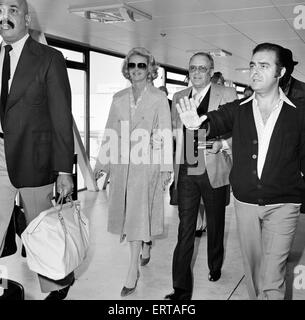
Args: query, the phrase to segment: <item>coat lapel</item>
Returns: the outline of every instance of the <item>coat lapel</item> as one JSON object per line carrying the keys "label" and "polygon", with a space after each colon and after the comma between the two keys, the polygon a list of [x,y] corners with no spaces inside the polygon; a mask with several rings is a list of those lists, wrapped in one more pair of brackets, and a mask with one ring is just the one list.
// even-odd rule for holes
{"label": "coat lapel", "polygon": [[[277,120],[274,127],[270,140],[268,150],[266,156],[265,161],[261,175],[261,180],[263,180],[264,176],[264,172],[268,172],[273,169],[269,166],[275,162],[271,160],[275,156],[273,152],[282,146],[279,145],[279,141],[278,137],[280,136],[281,130],[283,130],[285,121],[288,117],[287,118],[288,109],[286,103],[285,101],[280,112]],[[281,139],[281,143],[283,142]]]}
{"label": "coat lapel", "polygon": [[[182,94],[177,97],[177,103],[179,103],[179,100],[184,97],[187,96],[189,96],[192,90],[192,87],[190,87],[186,89],[182,92],[180,93]],[[177,125],[177,129],[183,129],[183,125],[178,112],[176,112],[177,119],[176,120]]]}
{"label": "coat lapel", "polygon": [[37,71],[40,66],[39,62],[43,62],[43,56],[40,49],[37,45],[35,41],[30,37],[26,41],[20,56],[14,75],[10,89],[6,110],[12,107],[23,95],[27,87],[33,80],[38,73]]}
{"label": "coat lapel", "polygon": [[[132,130],[135,129],[140,122],[143,121],[144,117],[144,113],[145,109],[150,107],[153,103],[153,101],[151,101],[152,97],[150,94],[150,86],[148,86],[146,91],[144,92],[140,101],[139,102],[133,118],[131,122],[132,126],[131,127]],[[130,101],[128,105],[130,106]],[[147,98],[150,96],[150,99]]]}
{"label": "coat lapel", "polygon": [[208,108],[208,112],[214,110],[218,109],[219,106],[222,98],[222,93],[220,87],[211,83],[209,104]]}
{"label": "coat lapel", "polygon": [[125,94],[121,96],[120,100],[118,101],[118,105],[120,117],[120,120],[127,121],[129,121],[129,105],[130,103],[129,98],[130,90],[126,90],[126,92]]}

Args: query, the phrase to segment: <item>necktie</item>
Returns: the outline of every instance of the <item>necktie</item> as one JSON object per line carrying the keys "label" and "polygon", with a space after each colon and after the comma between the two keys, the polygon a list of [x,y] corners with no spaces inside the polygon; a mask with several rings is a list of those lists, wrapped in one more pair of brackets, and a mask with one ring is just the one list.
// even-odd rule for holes
{"label": "necktie", "polygon": [[2,75],[1,95],[1,98],[2,114],[4,114],[5,109],[8,96],[8,85],[10,77],[10,57],[9,53],[12,49],[12,46],[10,45],[5,45],[4,47],[5,49],[5,53],[3,62]]}

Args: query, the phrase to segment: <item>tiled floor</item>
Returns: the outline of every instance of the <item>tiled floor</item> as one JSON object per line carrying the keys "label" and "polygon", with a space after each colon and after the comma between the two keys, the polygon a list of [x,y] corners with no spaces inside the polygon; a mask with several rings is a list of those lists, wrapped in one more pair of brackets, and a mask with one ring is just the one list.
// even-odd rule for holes
{"label": "tiled floor", "polygon": [[[76,272],[76,282],[70,291],[67,299],[74,300],[121,300],[120,292],[123,285],[127,270],[129,255],[129,249],[126,242],[120,243],[118,236],[107,232],[107,191],[93,192],[84,191],[79,194],[84,212],[90,219],[91,233],[91,244],[88,257]],[[207,280],[208,271],[206,259],[206,234],[196,239],[194,256],[193,261],[194,285],[193,300],[225,300],[230,299],[235,300],[248,299],[243,275],[243,271],[236,229],[234,210],[232,204],[227,207],[225,235],[225,257],[221,279],[214,283]],[[165,198],[165,232],[163,236],[154,240],[150,263],[140,269],[141,275],[135,293],[123,299],[140,300],[162,300],[165,294],[171,292],[171,269],[172,255],[176,242],[178,221],[177,208],[168,204],[169,199],[166,193]],[[8,267],[9,278],[20,282],[25,287],[26,299],[30,300],[42,299],[46,296],[40,292],[36,275],[28,269],[25,259],[21,257],[19,250],[15,255],[1,259],[0,264]],[[293,270],[297,264],[305,264],[305,255],[304,251],[305,241],[305,215],[302,213],[300,220],[297,233],[292,252],[289,258],[287,280],[287,298],[297,300],[305,300],[305,289],[293,289],[293,281],[294,277]]]}

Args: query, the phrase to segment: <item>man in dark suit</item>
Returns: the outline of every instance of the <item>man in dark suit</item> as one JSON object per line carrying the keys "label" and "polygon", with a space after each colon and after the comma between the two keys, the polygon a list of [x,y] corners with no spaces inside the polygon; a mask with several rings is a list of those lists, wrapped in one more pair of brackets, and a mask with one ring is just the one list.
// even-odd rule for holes
{"label": "man in dark suit", "polygon": [[286,69],[286,71],[284,75],[280,80],[280,86],[281,88],[288,98],[293,98],[291,99],[299,100],[303,103],[305,103],[305,83],[298,80],[291,76],[294,70],[294,66],[298,64],[298,62],[293,60],[293,56],[291,50],[287,48],[282,48],[283,52],[283,57],[284,65]]}
{"label": "man in dark suit", "polygon": [[[293,55],[290,49],[286,48],[282,48],[283,52],[283,58],[284,64],[286,71],[284,75],[280,80],[280,86],[289,99],[293,99],[300,102],[300,105],[305,107],[305,83],[295,79],[292,75],[295,66],[299,63],[293,60]],[[305,212],[305,193],[302,198],[301,212]],[[303,178],[305,182],[305,177],[303,177]]]}
{"label": "man in dark suit", "polygon": [[[1,10],[0,23],[0,33],[3,39],[0,53],[1,91],[0,114],[1,118],[0,129],[0,254],[1,254],[16,195],[19,191],[25,213],[27,223],[34,219],[40,212],[52,207],[53,188],[54,182],[57,181],[57,189],[63,197],[72,192],[73,184],[71,175],[73,163],[74,145],[72,126],[71,99],[71,92],[64,58],[59,51],[34,41],[28,34],[30,19],[27,2],[23,0],[2,0],[0,6]],[[46,299],[62,299],[67,295],[69,287],[74,280],[74,273],[57,282],[39,275],[40,284],[42,292],[52,292]]]}
{"label": "man in dark suit", "polygon": [[[192,295],[192,279],[191,262],[193,254],[197,217],[201,198],[205,207],[208,238],[207,250],[208,254],[209,281],[217,281],[221,276],[221,269],[223,261],[224,251],[223,241],[224,235],[226,198],[231,166],[230,149],[228,143],[224,138],[211,141],[210,149],[205,149],[203,153],[199,151],[200,137],[195,137],[188,141],[188,132],[181,121],[175,106],[182,97],[193,97],[197,102],[197,114],[204,114],[208,111],[217,109],[219,105],[237,99],[235,89],[211,83],[214,67],[214,60],[208,53],[200,52],[195,54],[190,58],[189,67],[190,79],[192,86],[176,93],[173,98],[172,119],[172,125],[176,139],[176,149],[174,169],[174,178],[178,191],[178,204],[179,218],[178,241],[174,253],[172,271],[174,292],[167,295],[164,299],[177,300],[189,300]],[[189,172],[200,167],[200,161],[204,163],[202,171],[194,174]],[[198,158],[198,164],[192,164],[190,160],[194,156]]]}

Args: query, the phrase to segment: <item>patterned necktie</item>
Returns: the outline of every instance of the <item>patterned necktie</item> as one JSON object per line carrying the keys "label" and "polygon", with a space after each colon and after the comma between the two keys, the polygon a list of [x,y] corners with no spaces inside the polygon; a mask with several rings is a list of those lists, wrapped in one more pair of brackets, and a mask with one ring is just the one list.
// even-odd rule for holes
{"label": "patterned necktie", "polygon": [[1,97],[1,104],[2,108],[1,113],[4,115],[6,105],[8,96],[8,85],[10,77],[10,56],[9,52],[12,50],[12,46],[10,45],[6,45],[4,46],[5,52],[3,63],[2,74]]}

